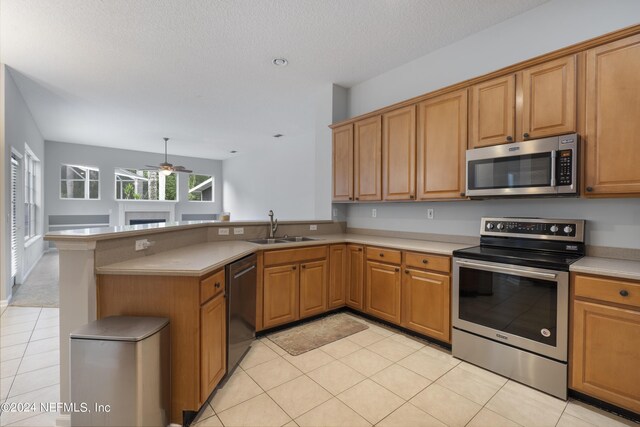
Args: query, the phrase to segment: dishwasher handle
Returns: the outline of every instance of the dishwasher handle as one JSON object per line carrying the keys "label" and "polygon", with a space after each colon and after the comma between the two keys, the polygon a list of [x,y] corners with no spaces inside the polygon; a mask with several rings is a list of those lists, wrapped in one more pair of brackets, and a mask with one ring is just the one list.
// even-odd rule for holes
{"label": "dishwasher handle", "polygon": [[247,273],[256,268],[256,265],[254,264],[234,275],[233,278],[236,279],[242,276]]}

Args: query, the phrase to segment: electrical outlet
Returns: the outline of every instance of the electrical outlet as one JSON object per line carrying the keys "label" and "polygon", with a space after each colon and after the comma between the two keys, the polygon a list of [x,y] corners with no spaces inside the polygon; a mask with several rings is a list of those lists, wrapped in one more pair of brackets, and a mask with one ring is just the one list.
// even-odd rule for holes
{"label": "electrical outlet", "polygon": [[229,235],[229,228],[218,228],[218,235]]}
{"label": "electrical outlet", "polygon": [[136,240],[135,243],[135,251],[139,251],[147,249],[149,246],[149,242],[147,239],[143,239],[141,240]]}
{"label": "electrical outlet", "polygon": [[377,216],[377,210],[378,209],[374,208],[371,210],[371,214],[372,218],[376,218]]}
{"label": "electrical outlet", "polygon": [[234,235],[240,235],[244,234],[244,228],[242,227],[235,227],[234,230]]}
{"label": "electrical outlet", "polygon": [[427,209],[427,219],[434,219],[434,209]]}
{"label": "electrical outlet", "polygon": [[337,208],[333,208],[333,217],[337,217],[338,215],[338,210]]}
{"label": "electrical outlet", "polygon": [[317,231],[317,225],[315,224],[313,224],[309,226],[309,230],[312,231]]}

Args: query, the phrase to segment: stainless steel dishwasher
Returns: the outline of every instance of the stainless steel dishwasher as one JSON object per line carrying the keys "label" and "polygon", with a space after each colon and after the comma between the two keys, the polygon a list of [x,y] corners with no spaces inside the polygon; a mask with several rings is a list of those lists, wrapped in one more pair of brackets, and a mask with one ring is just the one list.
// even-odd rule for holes
{"label": "stainless steel dishwasher", "polygon": [[253,254],[230,264],[226,267],[227,293],[227,364],[228,370],[227,379],[232,374],[235,368],[248,350],[255,337],[256,327],[256,302],[257,256]]}

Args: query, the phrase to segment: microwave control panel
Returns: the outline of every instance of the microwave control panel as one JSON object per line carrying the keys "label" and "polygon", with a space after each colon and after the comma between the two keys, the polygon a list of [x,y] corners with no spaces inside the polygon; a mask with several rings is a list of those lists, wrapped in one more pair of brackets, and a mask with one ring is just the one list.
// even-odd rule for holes
{"label": "microwave control panel", "polygon": [[562,150],[558,151],[556,161],[557,159],[557,185],[572,185],[572,171],[573,167],[572,163],[573,161],[572,150]]}

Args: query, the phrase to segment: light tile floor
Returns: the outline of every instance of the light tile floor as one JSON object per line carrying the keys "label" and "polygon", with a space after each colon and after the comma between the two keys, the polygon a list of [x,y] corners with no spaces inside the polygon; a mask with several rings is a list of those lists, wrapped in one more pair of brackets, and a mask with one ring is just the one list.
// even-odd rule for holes
{"label": "light tile floor", "polygon": [[[194,426],[371,426],[498,426],[632,426],[637,424],[577,401],[564,402],[454,358],[444,349],[354,316],[369,325],[369,329],[299,356],[291,356],[266,337],[257,340],[232,377],[213,397]],[[58,309],[10,307],[3,311],[0,320],[0,402],[33,402],[59,402],[59,378]],[[51,426],[55,424],[56,413],[39,412],[7,412],[0,414],[0,426]]]}
{"label": "light tile floor", "polygon": [[0,402],[22,404],[27,403],[35,405],[35,411],[5,412],[0,413],[0,426],[27,426],[34,427],[55,425],[56,412],[41,412],[40,403],[59,403],[59,308],[23,307],[10,306],[3,310],[0,319]]}
{"label": "light tile floor", "polygon": [[218,426],[414,426],[459,426],[482,427],[515,426],[583,426],[634,426],[638,424],[574,400],[565,402],[452,357],[449,351],[373,322],[354,316],[369,325],[369,329],[298,356],[291,356],[266,337],[258,339],[227,384],[217,392],[193,425],[197,427]]}

